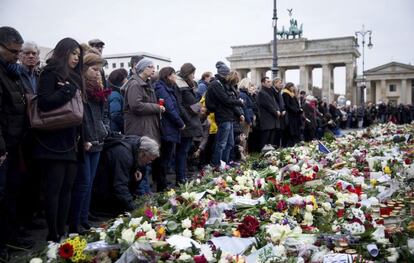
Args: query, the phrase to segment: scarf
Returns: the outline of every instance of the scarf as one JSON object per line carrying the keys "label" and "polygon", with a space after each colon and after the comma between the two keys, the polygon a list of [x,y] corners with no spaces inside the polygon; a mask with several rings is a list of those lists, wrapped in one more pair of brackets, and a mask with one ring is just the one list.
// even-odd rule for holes
{"label": "scarf", "polygon": [[14,78],[18,78],[21,74],[21,68],[20,64],[16,63],[9,63],[0,58],[0,64],[5,68],[8,75],[14,77]]}
{"label": "scarf", "polygon": [[110,95],[111,91],[110,89],[103,89],[103,86],[100,80],[86,79],[86,88],[87,98],[93,100],[97,102],[104,102],[106,101],[108,96]]}
{"label": "scarf", "polygon": [[295,97],[294,93],[288,90],[289,89],[284,89],[283,88],[282,93],[287,93],[289,95],[293,98]]}

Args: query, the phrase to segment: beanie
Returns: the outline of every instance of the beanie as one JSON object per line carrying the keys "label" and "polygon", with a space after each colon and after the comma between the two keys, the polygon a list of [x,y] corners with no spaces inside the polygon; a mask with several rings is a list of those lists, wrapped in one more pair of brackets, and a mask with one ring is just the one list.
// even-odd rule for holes
{"label": "beanie", "polygon": [[141,60],[137,63],[136,68],[136,73],[139,74],[144,71],[147,67],[153,65],[153,62],[150,60],[146,58],[145,58]]}
{"label": "beanie", "polygon": [[230,69],[224,62],[220,61],[219,61],[216,63],[217,73],[220,75],[224,77],[228,76],[230,72]]}

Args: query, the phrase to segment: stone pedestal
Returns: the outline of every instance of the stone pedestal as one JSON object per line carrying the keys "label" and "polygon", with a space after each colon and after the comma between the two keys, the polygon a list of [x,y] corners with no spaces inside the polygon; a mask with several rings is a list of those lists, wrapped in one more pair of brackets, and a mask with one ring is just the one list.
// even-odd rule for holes
{"label": "stone pedestal", "polygon": [[344,77],[346,78],[345,93],[346,99],[351,101],[354,105],[356,102],[355,98],[356,96],[356,88],[354,80],[355,79],[354,76],[355,68],[353,64],[354,63],[347,63],[346,65],[345,72],[346,76]]}

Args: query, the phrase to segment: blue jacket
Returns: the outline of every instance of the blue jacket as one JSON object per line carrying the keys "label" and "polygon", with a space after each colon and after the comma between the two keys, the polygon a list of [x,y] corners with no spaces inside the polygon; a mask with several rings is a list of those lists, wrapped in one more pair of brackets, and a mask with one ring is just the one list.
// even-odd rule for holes
{"label": "blue jacket", "polygon": [[208,83],[206,81],[202,80],[201,79],[198,83],[198,85],[196,93],[196,98],[199,102],[206,92],[208,87]]}
{"label": "blue jacket", "polygon": [[109,97],[108,96],[108,101],[110,117],[110,126],[112,131],[122,132],[122,134],[124,129],[123,108],[123,101],[124,99],[119,89],[119,88],[112,87],[112,91]]}
{"label": "blue jacket", "polygon": [[164,99],[164,106],[167,110],[162,114],[161,125],[161,136],[162,140],[179,143],[180,141],[180,130],[184,125],[184,123],[180,116],[180,109],[176,93],[178,91],[176,87],[172,87],[167,85],[164,81],[160,80],[155,83],[155,92],[158,99]]}
{"label": "blue jacket", "polygon": [[244,112],[245,120],[250,126],[253,122],[254,114],[253,107],[254,109],[254,104],[253,100],[246,90],[242,89],[240,89],[240,93],[239,95],[242,100],[243,98],[244,104],[242,108]]}

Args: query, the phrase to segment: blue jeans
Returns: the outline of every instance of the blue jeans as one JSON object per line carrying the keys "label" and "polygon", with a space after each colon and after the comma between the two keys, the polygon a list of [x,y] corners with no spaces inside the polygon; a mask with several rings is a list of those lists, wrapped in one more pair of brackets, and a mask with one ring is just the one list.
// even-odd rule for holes
{"label": "blue jeans", "polygon": [[136,190],[137,195],[142,196],[142,195],[151,193],[151,189],[150,184],[148,178],[151,173],[151,164],[148,165],[144,167],[146,168],[140,170],[142,174],[142,179],[139,183],[137,187],[137,192]]}
{"label": "blue jeans", "polygon": [[71,214],[70,218],[70,224],[78,227],[79,223],[86,224],[88,223],[88,217],[90,205],[92,188],[98,165],[100,156],[100,152],[85,152],[85,159],[84,163],[79,164],[78,174],[74,183],[72,194]]}
{"label": "blue jeans", "polygon": [[212,160],[212,164],[215,166],[220,166],[221,161],[223,161],[227,163],[229,162],[230,153],[232,149],[234,146],[234,140],[233,123],[231,122],[225,122],[218,124],[218,131],[216,135],[215,149],[214,150]]}
{"label": "blue jeans", "polygon": [[176,145],[176,180],[178,181],[182,180],[181,181],[186,179],[186,168],[188,153],[191,148],[193,140],[193,138],[191,137],[182,137],[180,143]]}

